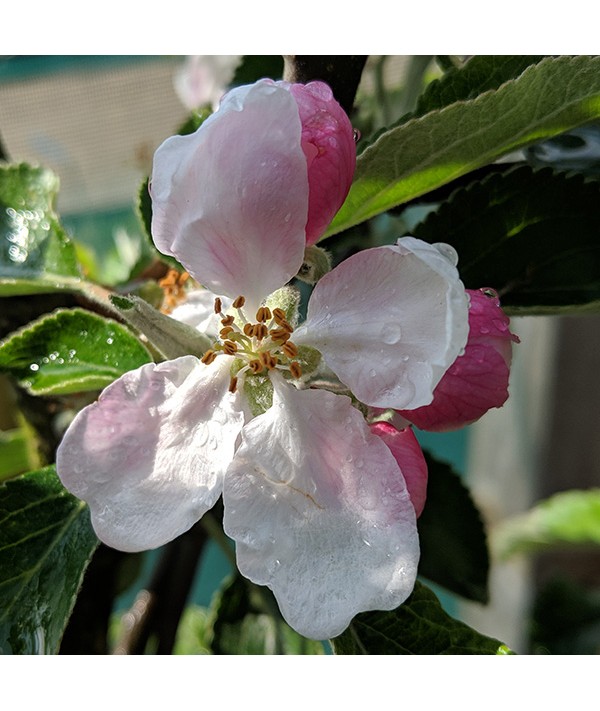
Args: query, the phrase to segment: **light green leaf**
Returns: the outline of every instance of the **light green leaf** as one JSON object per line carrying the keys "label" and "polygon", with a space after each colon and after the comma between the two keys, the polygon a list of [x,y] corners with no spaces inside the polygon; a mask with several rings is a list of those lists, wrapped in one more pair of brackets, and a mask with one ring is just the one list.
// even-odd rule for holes
{"label": "light green leaf", "polygon": [[59,187],[58,178],[49,170],[22,165],[0,165],[0,296],[8,296],[51,292],[65,290],[80,290],[83,285],[74,247],[62,227],[54,210],[54,203]]}
{"label": "light green leaf", "polygon": [[354,181],[348,197],[325,236],[330,236],[447,183],[514,150],[555,135],[600,117],[600,57],[550,57],[528,68],[517,78],[506,82],[497,89],[486,92],[471,100],[460,101],[407,122],[385,133],[359,156]]}
{"label": "light green leaf", "polygon": [[21,385],[35,395],[54,395],[102,389],[124,373],[152,360],[148,351],[127,328],[118,323],[81,309],[57,310],[57,311],[29,324],[0,343],[0,370],[14,376]]}
{"label": "light green leaf", "polygon": [[535,170],[527,166],[491,174],[483,180],[457,191],[413,230],[413,235],[431,243],[442,241],[453,245],[459,254],[458,268],[466,288],[492,287],[501,294],[503,306],[513,313],[547,313],[555,309],[576,311],[600,303],[600,181],[588,180],[577,174],[555,173],[549,168]]}
{"label": "light green leaf", "polygon": [[0,485],[0,654],[52,654],[57,652],[62,635],[71,612],[84,571],[97,545],[97,539],[91,528],[87,506],[64,490],[52,466],[22,476]]}
{"label": "light green leaf", "polygon": [[35,439],[32,429],[23,422],[22,426],[8,431],[0,431],[0,482],[28,471],[40,466]]}
{"label": "light green leaf", "polygon": [[559,493],[533,507],[530,511],[504,522],[493,531],[491,539],[493,549],[501,558],[507,558],[516,553],[528,553],[547,549],[586,545],[600,546],[600,489],[576,490]]}
{"label": "light green leaf", "polygon": [[505,654],[510,653],[506,646],[497,640],[482,635],[465,624],[449,616],[443,609],[434,593],[421,583],[417,582],[413,592],[403,605],[391,612],[368,612],[357,615],[347,631],[330,641],[336,654],[409,654],[430,655]]}

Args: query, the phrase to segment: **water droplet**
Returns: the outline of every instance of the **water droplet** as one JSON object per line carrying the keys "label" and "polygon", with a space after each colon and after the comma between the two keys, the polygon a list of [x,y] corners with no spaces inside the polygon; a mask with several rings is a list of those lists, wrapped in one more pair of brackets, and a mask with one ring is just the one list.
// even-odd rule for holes
{"label": "water droplet", "polygon": [[480,289],[481,293],[491,299],[498,299],[499,297],[497,291],[491,288],[486,287]]}
{"label": "water droplet", "polygon": [[34,371],[34,372],[39,370],[39,365],[35,363],[33,363],[29,366],[30,368],[30,370]]}
{"label": "water droplet", "polygon": [[371,543],[367,540],[366,539],[362,539],[364,544],[368,546],[369,547],[371,547]]}
{"label": "water droplet", "polygon": [[106,342],[108,345],[112,345],[114,339],[112,337],[108,337],[106,340]]}
{"label": "water droplet", "polygon": [[377,373],[375,369],[371,369],[369,372],[370,377],[374,378],[377,374]]}
{"label": "water droplet", "polygon": [[354,128],[353,131],[353,138],[355,143],[356,143],[360,140],[361,136],[361,133],[359,129]]}
{"label": "water droplet", "polygon": [[384,343],[390,345],[395,345],[400,341],[402,332],[400,326],[397,324],[388,324],[382,331],[381,338]]}

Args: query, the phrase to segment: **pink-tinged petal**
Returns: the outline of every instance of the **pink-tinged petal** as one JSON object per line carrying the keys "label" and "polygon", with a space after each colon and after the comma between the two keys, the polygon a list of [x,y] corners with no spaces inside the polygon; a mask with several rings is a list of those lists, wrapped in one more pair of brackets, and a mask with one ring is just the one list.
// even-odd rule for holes
{"label": "pink-tinged petal", "polygon": [[288,84],[290,91],[297,103],[302,125],[302,146],[308,163],[309,195],[309,205],[308,220],[306,227],[306,240],[308,245],[314,244],[324,232],[346,198],[351,185],[356,163],[356,149],[353,129],[349,119],[345,112],[334,98],[331,89],[323,82],[316,81],[305,84]]}
{"label": "pink-tinged petal", "polygon": [[224,480],[225,530],[236,542],[238,567],[244,576],[273,590],[284,618],[299,634],[321,640],[341,634],[356,613],[372,609],[392,610],[405,600],[414,586],[419,553],[415,513],[396,461],[382,440],[371,433],[360,413],[352,406],[349,398],[321,390],[298,390],[276,379],[273,407],[250,422],[242,431],[242,442]]}
{"label": "pink-tinged petal", "polygon": [[319,350],[327,364],[360,401],[374,407],[415,408],[431,402],[434,388],[465,345],[468,331],[468,300],[454,264],[436,247],[412,238],[403,238],[395,245],[366,250],[351,256],[327,274],[317,284],[309,301],[307,321],[294,332],[294,343],[314,346]]}
{"label": "pink-tinged petal", "polygon": [[434,391],[434,399],[430,405],[412,410],[402,410],[399,414],[421,429],[432,431],[446,431],[456,429],[476,421],[491,408],[501,407],[508,397],[509,376],[513,342],[518,342],[518,338],[509,331],[509,318],[503,313],[496,295],[492,290],[484,289],[475,291],[469,290],[470,301],[469,320],[469,338],[463,355],[459,356],[446,373]]}
{"label": "pink-tinged petal", "polygon": [[158,547],[187,530],[215,503],[221,493],[223,473],[233,457],[236,438],[243,425],[243,417],[236,407],[236,396],[228,394],[229,376],[228,359],[219,359],[211,366],[204,366],[192,355],[159,364],[148,364],[125,374],[103,391],[98,401],[79,412],[68,430],[57,452],[57,472],[66,488],[90,505],[93,526],[99,538],[109,546],[126,551],[137,551]]}
{"label": "pink-tinged petal", "polygon": [[410,426],[401,430],[386,422],[378,422],[370,425],[371,431],[382,439],[389,448],[400,468],[405,480],[408,491],[416,513],[417,519],[421,514],[426,502],[428,473],[426,461],[420,446]]}
{"label": "pink-tinged petal", "polygon": [[233,89],[223,98],[219,110],[206,120],[193,135],[169,137],[155,153],[151,187],[153,205],[152,234],[158,250],[178,259],[195,279],[215,293],[235,297],[242,293],[253,307],[296,274],[302,263],[305,244],[305,228],[308,212],[308,180],[306,160],[301,145],[301,125],[296,103],[289,92],[265,79],[253,85]]}

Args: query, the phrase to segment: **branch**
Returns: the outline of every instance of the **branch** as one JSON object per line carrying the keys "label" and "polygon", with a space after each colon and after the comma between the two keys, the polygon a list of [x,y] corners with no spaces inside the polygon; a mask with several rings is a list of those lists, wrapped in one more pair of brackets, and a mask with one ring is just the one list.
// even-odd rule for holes
{"label": "branch", "polygon": [[306,83],[313,80],[322,80],[330,86],[337,100],[349,115],[352,111],[356,93],[367,58],[367,56],[351,55],[330,56],[308,55],[284,55],[284,80],[296,83]]}

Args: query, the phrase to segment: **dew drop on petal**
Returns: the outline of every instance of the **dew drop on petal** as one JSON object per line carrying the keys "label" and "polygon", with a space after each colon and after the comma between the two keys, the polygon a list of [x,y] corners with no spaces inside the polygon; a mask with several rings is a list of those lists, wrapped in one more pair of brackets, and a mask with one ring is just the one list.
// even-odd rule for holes
{"label": "dew drop on petal", "polygon": [[397,324],[388,324],[383,328],[381,336],[382,340],[385,344],[391,345],[395,345],[400,341],[402,332],[400,326]]}

